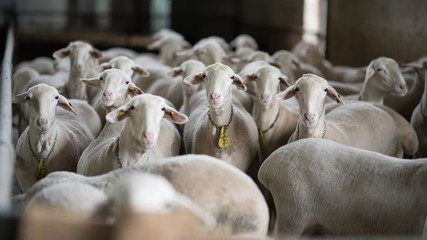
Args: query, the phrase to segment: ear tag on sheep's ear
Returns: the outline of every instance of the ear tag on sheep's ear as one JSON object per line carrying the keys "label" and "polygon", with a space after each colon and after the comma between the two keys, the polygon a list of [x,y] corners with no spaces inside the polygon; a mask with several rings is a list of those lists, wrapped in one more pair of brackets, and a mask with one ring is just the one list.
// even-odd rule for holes
{"label": "ear tag on sheep's ear", "polygon": [[258,137],[260,147],[263,148],[265,147],[265,140],[262,129],[259,129],[259,139]]}
{"label": "ear tag on sheep's ear", "polygon": [[37,171],[36,176],[37,181],[43,178],[47,175],[47,165],[45,160],[43,159],[41,159],[39,163]]}
{"label": "ear tag on sheep's ear", "polygon": [[118,119],[121,119],[125,114],[125,112],[123,111],[118,111],[117,113]]}
{"label": "ear tag on sheep's ear", "polygon": [[228,127],[222,126],[221,128],[220,135],[218,143],[218,146],[222,148],[228,146],[230,142],[229,132],[228,131]]}

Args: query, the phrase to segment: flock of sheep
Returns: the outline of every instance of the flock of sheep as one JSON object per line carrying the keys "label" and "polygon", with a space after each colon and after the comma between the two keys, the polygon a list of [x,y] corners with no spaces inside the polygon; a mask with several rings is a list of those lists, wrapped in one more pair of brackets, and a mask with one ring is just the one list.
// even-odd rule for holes
{"label": "flock of sheep", "polygon": [[153,35],[153,42],[146,47],[159,53],[140,53],[124,48],[113,48],[101,51],[84,41],[75,41],[53,53],[53,58],[42,57],[16,65],[13,77],[14,128],[16,135],[16,178],[23,193],[13,197],[24,213],[33,206],[45,205],[59,212],[74,212],[87,219],[112,225],[132,213],[170,214],[174,208],[181,207],[198,218],[204,231],[221,236],[248,234],[258,236],[305,235],[422,234],[427,214],[427,189],[424,185],[427,178],[427,155],[427,92],[426,77],[427,59],[423,57],[411,63],[399,64],[393,59],[382,57],[372,60],[368,66],[359,68],[335,66],[321,56],[315,46],[304,42],[298,43],[292,51],[280,50],[271,55],[258,49],[255,39],[242,33],[229,43],[215,36],[202,39],[192,46],[181,34],[165,28]]}

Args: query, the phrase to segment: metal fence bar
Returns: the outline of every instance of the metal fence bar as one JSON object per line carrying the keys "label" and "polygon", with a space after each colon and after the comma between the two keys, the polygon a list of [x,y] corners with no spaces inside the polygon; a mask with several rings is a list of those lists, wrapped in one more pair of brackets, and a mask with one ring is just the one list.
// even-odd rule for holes
{"label": "metal fence bar", "polygon": [[12,174],[14,168],[15,156],[14,147],[12,143],[12,102],[11,104],[12,96],[12,86],[11,88],[12,81],[11,77],[12,73],[12,59],[14,44],[14,35],[13,24],[10,23],[7,36],[4,55],[2,63],[0,94],[0,214],[7,214],[11,213]]}

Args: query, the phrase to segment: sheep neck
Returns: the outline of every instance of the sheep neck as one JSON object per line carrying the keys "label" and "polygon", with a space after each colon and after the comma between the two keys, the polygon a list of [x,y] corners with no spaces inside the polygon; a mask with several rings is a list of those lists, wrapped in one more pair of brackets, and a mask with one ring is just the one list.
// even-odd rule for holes
{"label": "sheep neck", "polygon": [[76,74],[72,71],[70,71],[68,80],[65,86],[66,95],[70,98],[75,98],[85,100],[87,99],[86,86],[80,79],[81,78],[85,77],[85,75],[80,76]]}
{"label": "sheep neck", "polygon": [[29,128],[27,135],[28,135],[28,139],[30,151],[31,151],[33,156],[35,157],[38,162],[42,159],[46,159],[45,160],[49,159],[54,149],[56,142],[57,142],[58,132],[56,128],[56,125],[53,123],[50,129],[45,133],[41,133],[33,128]]}
{"label": "sheep neck", "polygon": [[263,130],[263,134],[269,130],[274,127],[274,125],[278,118],[280,111],[280,104],[279,100],[275,99],[271,102],[271,103],[267,105],[263,105],[258,102],[257,102],[255,110],[255,114],[256,124],[258,128],[258,129]]}
{"label": "sheep neck", "polygon": [[211,106],[209,107],[210,119],[214,122],[219,126],[223,126],[229,124],[229,121],[231,117],[231,112],[232,112],[231,108],[232,108],[231,98],[227,100],[226,100],[222,106],[218,108],[214,108]]}
{"label": "sheep neck", "polygon": [[[376,78],[372,77],[364,82],[362,89],[359,95],[359,100],[372,102],[380,104],[383,104],[384,95],[385,93],[377,89],[376,89],[374,81],[374,79]],[[375,89],[375,91],[372,90]]]}

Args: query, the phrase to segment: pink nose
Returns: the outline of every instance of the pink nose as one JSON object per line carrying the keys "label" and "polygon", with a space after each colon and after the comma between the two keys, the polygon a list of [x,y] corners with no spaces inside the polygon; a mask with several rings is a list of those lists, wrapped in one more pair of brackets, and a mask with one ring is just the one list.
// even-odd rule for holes
{"label": "pink nose", "polygon": [[270,96],[270,94],[269,93],[265,93],[262,95],[262,99],[264,100],[268,100]]}
{"label": "pink nose", "polygon": [[82,64],[76,64],[75,66],[75,70],[80,73],[80,71],[81,73],[83,68]]}
{"label": "pink nose", "polygon": [[103,96],[104,99],[107,100],[111,100],[113,95],[114,94],[110,91],[104,91]]}
{"label": "pink nose", "polygon": [[148,141],[152,141],[154,136],[154,133],[152,132],[144,132],[143,134],[144,138]]}
{"label": "pink nose", "polygon": [[37,123],[39,127],[44,128],[46,128],[48,123],[48,120],[45,118],[41,118],[39,119],[38,119]]}
{"label": "pink nose", "polygon": [[407,93],[408,89],[407,90],[407,85],[405,84],[400,84],[399,87],[402,93]]}
{"label": "pink nose", "polygon": [[314,113],[306,113],[305,116],[306,120],[310,123],[312,123],[316,120],[315,119],[316,114]]}
{"label": "pink nose", "polygon": [[220,100],[221,95],[217,93],[213,93],[212,95],[211,93],[211,97],[212,101],[216,103],[217,102]]}

